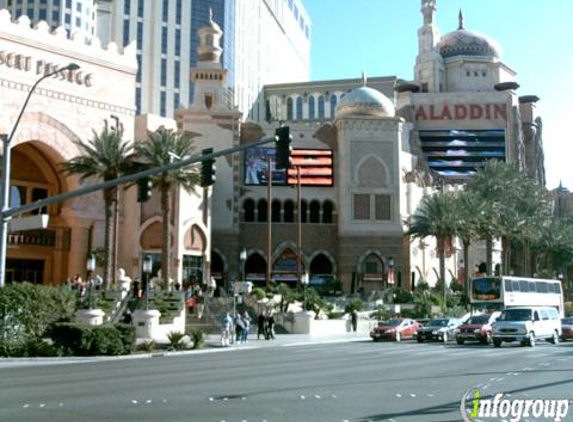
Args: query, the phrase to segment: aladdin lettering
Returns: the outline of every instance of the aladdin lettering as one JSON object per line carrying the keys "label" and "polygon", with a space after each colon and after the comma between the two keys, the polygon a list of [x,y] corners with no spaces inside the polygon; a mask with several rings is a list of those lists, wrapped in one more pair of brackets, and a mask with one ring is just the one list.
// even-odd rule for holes
{"label": "aladdin lettering", "polygon": [[415,120],[470,120],[491,119],[496,120],[500,119],[507,120],[507,112],[506,105],[502,103],[500,104],[456,104],[452,105],[446,104],[429,104],[419,105],[416,110],[415,115]]}
{"label": "aladdin lettering", "polygon": [[[41,60],[36,60],[33,65],[34,58],[13,52],[0,51],[0,66],[4,66],[8,68],[14,69],[26,72],[35,71],[36,75],[48,74],[58,70],[61,66]],[[61,72],[53,76],[56,79],[89,87],[93,86],[93,74],[83,72],[80,70],[69,70],[67,71]]]}

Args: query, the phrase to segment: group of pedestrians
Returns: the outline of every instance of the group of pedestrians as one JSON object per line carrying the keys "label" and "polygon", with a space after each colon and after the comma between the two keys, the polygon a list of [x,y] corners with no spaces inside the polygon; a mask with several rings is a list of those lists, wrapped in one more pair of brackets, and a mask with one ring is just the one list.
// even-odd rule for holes
{"label": "group of pedestrians", "polygon": [[[248,343],[248,337],[252,320],[247,311],[242,313],[238,313],[234,319],[228,311],[221,317],[221,345],[224,347],[228,347],[231,343],[238,344],[244,344]],[[257,319],[258,331],[257,339],[260,339],[261,334],[266,340],[274,339],[274,319],[271,313],[267,315],[260,313]]]}

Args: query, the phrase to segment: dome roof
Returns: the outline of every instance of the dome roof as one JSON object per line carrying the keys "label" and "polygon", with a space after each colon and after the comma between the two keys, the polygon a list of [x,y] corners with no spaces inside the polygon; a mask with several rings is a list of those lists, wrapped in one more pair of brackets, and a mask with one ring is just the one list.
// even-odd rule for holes
{"label": "dome roof", "polygon": [[468,30],[462,28],[444,35],[440,40],[438,46],[441,56],[445,58],[463,55],[470,56],[474,56],[498,58],[501,56],[501,50],[496,41],[487,36],[474,31]]}
{"label": "dome roof", "polygon": [[489,37],[474,31],[464,29],[463,24],[464,18],[461,9],[458,16],[459,25],[458,29],[449,33],[444,35],[440,40],[438,44],[439,52],[443,58],[453,57],[462,55],[495,58],[501,57],[501,50],[496,41]]}
{"label": "dome roof", "polygon": [[341,99],[336,109],[336,118],[352,115],[382,117],[395,117],[395,109],[392,101],[379,91],[365,86],[361,86],[352,90]]}

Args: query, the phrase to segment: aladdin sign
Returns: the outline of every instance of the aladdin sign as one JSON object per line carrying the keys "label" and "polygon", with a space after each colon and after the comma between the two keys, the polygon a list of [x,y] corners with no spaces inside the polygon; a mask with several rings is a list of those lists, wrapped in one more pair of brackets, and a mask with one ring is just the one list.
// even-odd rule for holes
{"label": "aladdin sign", "polygon": [[[28,56],[21,54],[12,52],[0,51],[0,66],[25,72],[35,72],[36,75],[48,74],[56,71],[63,66],[61,66]],[[80,70],[67,70],[54,75],[53,78],[88,87],[93,86],[93,74],[83,72]]]}
{"label": "aladdin sign", "polygon": [[487,104],[422,104],[415,107],[415,118],[417,121],[422,120],[479,120],[483,119],[490,120],[507,120],[507,109],[505,104],[501,103],[489,103]]}

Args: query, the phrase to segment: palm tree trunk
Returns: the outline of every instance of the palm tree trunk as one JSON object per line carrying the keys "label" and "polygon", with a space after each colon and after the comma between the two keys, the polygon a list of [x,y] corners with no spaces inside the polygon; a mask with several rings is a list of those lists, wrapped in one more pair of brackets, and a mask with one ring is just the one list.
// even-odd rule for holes
{"label": "palm tree trunk", "polygon": [[486,271],[489,276],[493,273],[492,271],[493,251],[493,239],[489,236],[486,240]]}
{"label": "palm tree trunk", "polygon": [[509,268],[510,270],[510,251],[511,247],[507,237],[503,235],[502,240],[502,255],[501,253],[502,260],[501,267],[502,275],[508,274],[510,273]]}
{"label": "palm tree trunk", "polygon": [[112,258],[111,273],[112,277],[111,282],[113,286],[117,286],[116,280],[117,270],[118,245],[119,215],[119,189],[115,188],[114,196],[113,209],[113,240],[112,245],[113,249]]}
{"label": "palm tree trunk", "polygon": [[162,265],[161,263],[163,281],[165,288],[169,288],[169,283],[171,279],[171,188],[162,188],[161,193],[162,223],[163,227],[162,250]]}
{"label": "palm tree trunk", "polygon": [[447,291],[447,284],[445,278],[445,240],[443,237],[439,237],[438,240],[439,267],[440,279],[442,285],[443,291],[444,307],[446,303]]}
{"label": "palm tree trunk", "polygon": [[463,254],[464,266],[463,271],[464,285],[464,289],[463,291],[466,298],[469,298],[469,251],[470,241],[468,240],[463,240]]}
{"label": "palm tree trunk", "polygon": [[104,225],[105,223],[104,240],[105,250],[104,273],[104,285],[106,290],[110,287],[112,280],[112,269],[113,235],[113,193],[111,189],[106,189],[104,192],[105,218]]}

